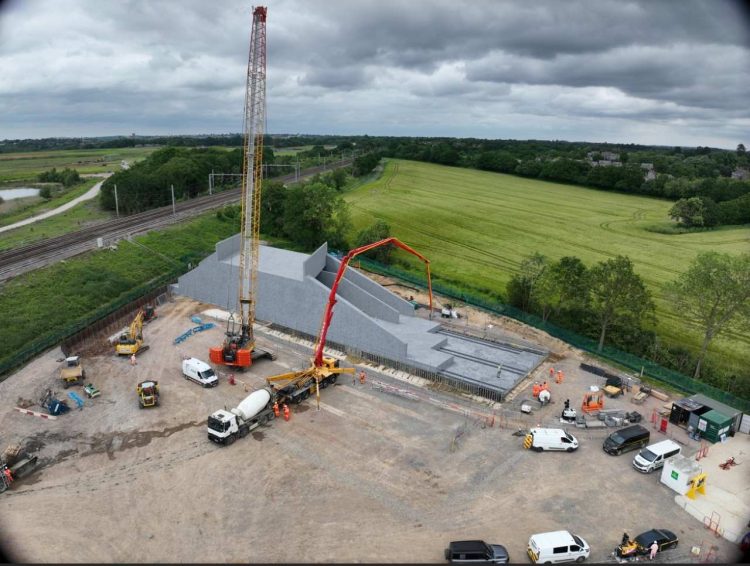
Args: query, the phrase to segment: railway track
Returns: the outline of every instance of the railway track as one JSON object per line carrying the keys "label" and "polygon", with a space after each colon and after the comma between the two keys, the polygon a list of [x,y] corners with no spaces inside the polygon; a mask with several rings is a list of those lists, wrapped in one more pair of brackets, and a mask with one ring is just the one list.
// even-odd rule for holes
{"label": "railway track", "polygon": [[[98,247],[98,238],[102,239],[104,245],[110,245],[119,240],[177,223],[212,209],[236,202],[240,200],[240,188],[211,195],[207,195],[176,203],[174,212],[171,205],[120,218],[108,220],[61,236],[44,240],[23,246],[0,252],[0,282],[21,274],[94,249]],[[351,160],[347,159],[332,163],[325,167],[320,166],[306,169],[300,172],[300,179],[311,176],[317,173],[351,164]],[[286,182],[295,181],[295,174],[290,174],[276,179]]]}

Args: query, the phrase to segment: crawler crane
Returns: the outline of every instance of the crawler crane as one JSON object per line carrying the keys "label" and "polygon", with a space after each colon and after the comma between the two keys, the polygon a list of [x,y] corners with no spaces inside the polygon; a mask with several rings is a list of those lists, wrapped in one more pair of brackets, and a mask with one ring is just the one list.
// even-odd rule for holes
{"label": "crawler crane", "polygon": [[226,337],[222,346],[210,348],[209,355],[211,361],[217,364],[234,367],[243,370],[251,365],[255,359],[266,357],[274,359],[273,353],[257,348],[253,332],[257,292],[257,279],[259,256],[260,210],[262,172],[263,134],[265,125],[266,95],[266,29],[267,7],[260,6],[254,8],[247,73],[244,119],[244,142],[241,211],[241,227],[239,273],[239,321],[233,313],[227,322]]}

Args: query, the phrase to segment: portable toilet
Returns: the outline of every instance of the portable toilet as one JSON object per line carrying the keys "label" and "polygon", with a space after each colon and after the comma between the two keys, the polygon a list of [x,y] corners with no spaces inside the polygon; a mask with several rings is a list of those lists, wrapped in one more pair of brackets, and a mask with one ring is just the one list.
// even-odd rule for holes
{"label": "portable toilet", "polygon": [[699,463],[692,459],[681,455],[677,455],[666,460],[663,467],[661,475],[661,482],[669,487],[681,495],[685,495],[693,486],[693,480],[702,473],[702,469]]}
{"label": "portable toilet", "polygon": [[697,427],[701,437],[713,443],[722,441],[722,436],[726,437],[729,433],[733,422],[733,418],[725,415],[717,410],[711,410],[699,416]]}

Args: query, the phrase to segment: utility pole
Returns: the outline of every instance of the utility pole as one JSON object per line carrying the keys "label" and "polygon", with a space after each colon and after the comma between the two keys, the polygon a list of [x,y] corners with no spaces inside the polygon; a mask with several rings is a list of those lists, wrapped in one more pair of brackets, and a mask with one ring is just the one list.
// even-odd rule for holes
{"label": "utility pole", "polygon": [[114,194],[116,209],[116,215],[118,219],[119,217],[119,210],[118,201],[117,190],[117,186],[118,185],[114,184]]}
{"label": "utility pole", "polygon": [[172,206],[173,210],[173,215],[176,216],[175,202],[174,189],[173,185],[171,185]]}
{"label": "utility pole", "polygon": [[212,195],[212,187],[213,181],[214,171],[212,168],[212,171],[210,175],[209,176],[209,195]]}

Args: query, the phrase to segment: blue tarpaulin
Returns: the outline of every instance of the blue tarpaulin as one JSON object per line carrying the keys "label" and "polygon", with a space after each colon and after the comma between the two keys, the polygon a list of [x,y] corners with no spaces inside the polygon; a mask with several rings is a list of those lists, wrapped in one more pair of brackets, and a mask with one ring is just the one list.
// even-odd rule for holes
{"label": "blue tarpaulin", "polygon": [[82,408],[84,404],[84,400],[75,392],[71,391],[72,392],[68,392],[68,396],[73,400],[75,401],[79,409],[81,409]]}

